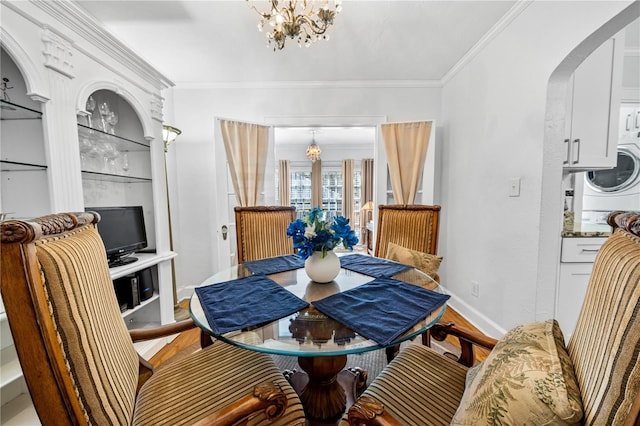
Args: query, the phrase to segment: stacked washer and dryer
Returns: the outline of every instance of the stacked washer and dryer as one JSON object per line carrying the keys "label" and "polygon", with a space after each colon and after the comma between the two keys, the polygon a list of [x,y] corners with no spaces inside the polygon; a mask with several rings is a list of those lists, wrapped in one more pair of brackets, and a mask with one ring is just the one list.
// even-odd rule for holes
{"label": "stacked washer and dryer", "polygon": [[616,210],[640,210],[640,104],[623,104],[621,108],[619,139],[617,151],[617,166],[611,169],[584,172],[584,183],[582,209],[582,223],[606,224],[606,219],[609,213]]}

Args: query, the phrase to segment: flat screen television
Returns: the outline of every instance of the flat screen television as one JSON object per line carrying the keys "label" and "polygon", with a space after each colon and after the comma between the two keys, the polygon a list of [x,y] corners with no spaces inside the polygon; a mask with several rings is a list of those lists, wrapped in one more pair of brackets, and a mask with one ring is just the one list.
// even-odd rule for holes
{"label": "flat screen television", "polygon": [[110,267],[120,266],[132,263],[139,259],[130,255],[135,252],[146,248],[148,244],[144,220],[143,210],[142,206],[121,206],[119,207],[86,207],[85,210],[97,212],[101,216],[101,220],[97,223],[97,229],[102,239],[106,249],[106,253]]}

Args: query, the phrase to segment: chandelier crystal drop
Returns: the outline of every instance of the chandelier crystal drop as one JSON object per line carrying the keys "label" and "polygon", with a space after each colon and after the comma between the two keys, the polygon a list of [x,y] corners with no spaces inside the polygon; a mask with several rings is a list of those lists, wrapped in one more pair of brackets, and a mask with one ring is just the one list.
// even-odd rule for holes
{"label": "chandelier crystal drop", "polygon": [[261,32],[266,28],[267,46],[275,51],[283,49],[287,37],[295,39],[300,47],[303,45],[307,47],[320,39],[329,40],[329,35],[325,33],[333,23],[335,17],[342,9],[341,0],[332,0],[332,8],[329,0],[323,0],[321,7],[316,7],[313,0],[269,0],[270,10],[265,12],[260,11],[255,5],[253,0],[245,0],[251,3],[251,8],[261,16],[258,27]]}

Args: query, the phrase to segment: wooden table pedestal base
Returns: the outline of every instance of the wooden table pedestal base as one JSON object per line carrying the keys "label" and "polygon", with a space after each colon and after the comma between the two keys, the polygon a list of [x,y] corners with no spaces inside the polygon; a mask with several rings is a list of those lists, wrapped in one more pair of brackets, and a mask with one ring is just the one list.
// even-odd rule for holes
{"label": "wooden table pedestal base", "polygon": [[284,375],[298,394],[302,402],[305,411],[305,415],[308,419],[323,422],[332,422],[338,420],[364,390],[366,386],[367,372],[359,368],[344,369],[347,359],[346,355],[329,357],[298,357],[298,363],[303,371],[289,370],[285,371]]}

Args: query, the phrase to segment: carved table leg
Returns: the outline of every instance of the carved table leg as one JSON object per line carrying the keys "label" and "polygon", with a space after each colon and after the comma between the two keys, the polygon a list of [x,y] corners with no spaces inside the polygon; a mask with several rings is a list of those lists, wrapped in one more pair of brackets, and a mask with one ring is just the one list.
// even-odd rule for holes
{"label": "carved table leg", "polygon": [[298,363],[305,372],[291,371],[286,371],[284,375],[298,393],[304,408],[306,417],[313,420],[328,421],[339,419],[345,411],[356,399],[366,386],[367,375],[366,371],[359,368],[351,368],[343,371],[347,359],[346,355],[329,357],[298,357]]}

